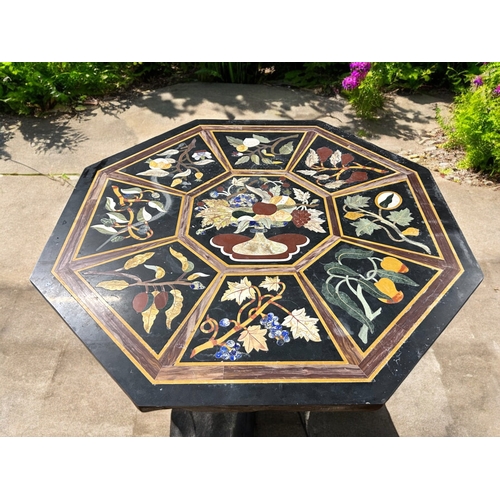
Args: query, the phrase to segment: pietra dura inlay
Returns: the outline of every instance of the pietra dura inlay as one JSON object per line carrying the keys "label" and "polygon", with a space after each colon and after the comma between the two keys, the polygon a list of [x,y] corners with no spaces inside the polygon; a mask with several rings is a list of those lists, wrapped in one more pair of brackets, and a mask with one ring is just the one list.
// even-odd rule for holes
{"label": "pietra dura inlay", "polygon": [[314,408],[384,404],[480,283],[483,275],[428,169],[321,122],[269,122],[196,120],[85,169],[30,279],[141,410],[160,408]]}

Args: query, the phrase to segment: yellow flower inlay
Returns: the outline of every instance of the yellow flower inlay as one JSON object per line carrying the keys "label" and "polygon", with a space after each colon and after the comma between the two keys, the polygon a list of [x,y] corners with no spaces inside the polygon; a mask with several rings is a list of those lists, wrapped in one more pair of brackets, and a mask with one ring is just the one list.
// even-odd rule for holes
{"label": "yellow flower inlay", "polygon": [[404,296],[403,292],[397,290],[395,285],[393,281],[387,278],[382,278],[377,282],[375,283],[375,287],[381,292],[390,297],[390,299],[379,298],[379,300],[385,303],[392,304],[398,303],[402,300]]}
{"label": "yellow flower inlay", "polygon": [[382,260],[381,265],[382,269],[399,273],[407,273],[409,269],[408,268],[408,267],[399,260],[395,258],[391,257],[386,257]]}

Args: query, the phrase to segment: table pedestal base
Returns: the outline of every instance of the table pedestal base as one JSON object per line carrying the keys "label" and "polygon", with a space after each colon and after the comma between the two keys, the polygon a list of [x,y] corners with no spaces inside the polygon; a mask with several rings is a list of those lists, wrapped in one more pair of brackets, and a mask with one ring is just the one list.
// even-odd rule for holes
{"label": "table pedestal base", "polygon": [[270,411],[230,412],[207,412],[176,409],[172,409],[170,436],[176,437],[322,437],[397,437],[398,433],[386,408],[383,404],[370,410],[340,411],[333,409],[329,411],[286,411],[280,410]]}
{"label": "table pedestal base", "polygon": [[255,436],[256,412],[203,412],[175,409],[171,411],[171,422],[170,433],[171,437],[250,437]]}

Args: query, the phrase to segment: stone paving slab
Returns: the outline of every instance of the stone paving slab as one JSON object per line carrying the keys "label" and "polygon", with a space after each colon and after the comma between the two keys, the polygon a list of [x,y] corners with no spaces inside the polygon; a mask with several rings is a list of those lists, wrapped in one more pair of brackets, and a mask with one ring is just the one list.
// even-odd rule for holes
{"label": "stone paving slab", "polygon": [[[0,189],[0,207],[4,222],[0,248],[0,436],[167,436],[169,429],[169,410],[141,414],[28,280],[30,275],[72,191],[70,183],[50,177],[61,173],[74,174],[66,179],[73,184],[86,166],[173,128],[197,118],[321,120],[354,133],[361,133],[372,142],[395,153],[423,151],[422,137],[437,127],[435,120],[435,105],[446,108],[450,99],[427,96],[394,97],[379,122],[366,122],[355,117],[352,108],[339,98],[322,98],[309,92],[263,86],[194,83],[177,85],[145,94],[132,101],[116,103],[106,109],[94,108],[80,116],[43,120],[27,118],[0,123]],[[461,185],[436,176],[438,184],[484,273],[485,280],[385,406],[398,436],[500,436],[500,189]],[[272,435],[280,424],[280,435],[304,436],[299,417],[260,419],[263,435]],[[319,415],[313,417],[315,435],[332,435],[339,420]],[[379,422],[388,422],[384,414]]]}

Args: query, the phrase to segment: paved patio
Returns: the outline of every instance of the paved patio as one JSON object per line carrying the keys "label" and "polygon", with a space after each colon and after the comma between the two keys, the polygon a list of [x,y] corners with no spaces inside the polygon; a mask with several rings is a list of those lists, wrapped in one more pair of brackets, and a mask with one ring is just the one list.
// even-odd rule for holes
{"label": "paved patio", "polygon": [[[394,97],[380,121],[371,123],[356,118],[350,106],[341,98],[323,98],[308,92],[264,86],[195,83],[178,85],[146,93],[130,101],[109,103],[103,107],[95,107],[77,116],[59,116],[52,119],[0,119],[0,207],[5,219],[0,245],[0,436],[169,436],[170,411],[141,413],[30,283],[29,277],[83,169],[89,165],[191,120],[205,118],[219,119],[320,120],[353,133],[362,133],[374,144],[403,156],[424,155],[433,132],[438,128],[435,118],[435,105],[445,110],[450,101],[444,97],[420,96]],[[436,180],[485,275],[484,281],[448,327],[388,402],[383,412],[375,414],[371,422],[349,414],[317,414],[310,417],[310,434],[325,436],[356,434],[415,436],[500,436],[500,207],[500,190],[493,186],[478,187],[452,182],[436,174]],[[267,413],[259,416],[260,435],[287,436],[304,435],[299,416]]]}

